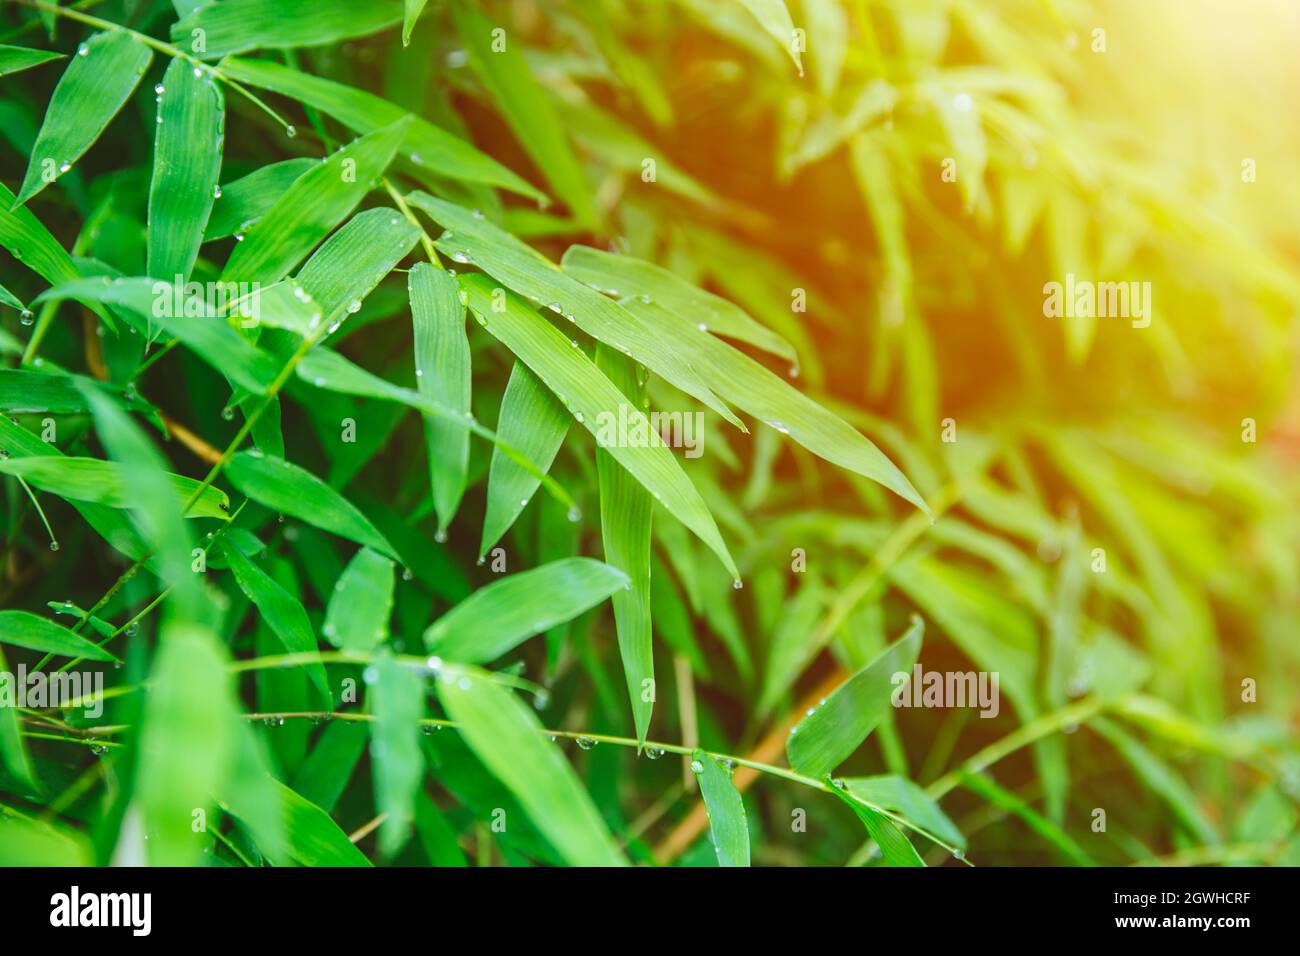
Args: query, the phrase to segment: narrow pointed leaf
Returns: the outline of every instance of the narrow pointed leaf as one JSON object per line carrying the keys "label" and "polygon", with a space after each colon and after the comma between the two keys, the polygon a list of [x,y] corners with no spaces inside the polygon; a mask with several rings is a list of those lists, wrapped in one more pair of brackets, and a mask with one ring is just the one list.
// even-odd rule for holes
{"label": "narrow pointed leaf", "polygon": [[[187,51],[202,58],[211,58],[254,49],[282,49],[316,46],[375,33],[400,21],[402,17],[402,0],[369,0],[361,4],[354,0],[223,0],[200,6],[171,27],[172,40]],[[196,38],[202,36],[201,48]]]}
{"label": "narrow pointed leaf", "polygon": [[448,674],[438,685],[438,696],[464,740],[493,775],[507,787],[524,808],[530,820],[569,864],[577,866],[618,866],[626,864],[605,823],[559,748],[547,739],[535,714],[511,692],[501,687],[479,671],[469,671]]}
{"label": "narrow pointed leaf", "polygon": [[739,0],[742,5],[748,10],[759,24],[789,55],[802,76],[803,70],[800,54],[795,42],[795,34],[793,21],[784,0]]}
{"label": "narrow pointed leaf", "polygon": [[[484,322],[486,328],[534,371],[570,408],[576,417],[599,441],[611,423],[626,420],[648,437],[650,424],[640,409],[628,407],[627,399],[573,343],[544,318],[514,297],[507,297],[505,310],[498,312],[493,306],[493,284],[484,275],[461,276],[459,280],[469,296],[469,306]],[[733,577],[738,579],[738,572],[706,504],[665,445],[649,441],[643,443],[611,441],[607,449],[669,513],[688,527],[716,553]]]}
{"label": "narrow pointed leaf", "polygon": [[58,53],[4,44],[0,44],[0,76],[16,73],[53,60],[62,59],[63,55]]}
{"label": "narrow pointed leaf", "polygon": [[732,781],[730,773],[711,756],[698,750],[693,753],[692,768],[696,775],[709,820],[710,838],[716,852],[719,867],[748,867],[750,863],[750,840],[746,813],[741,795]]}
{"label": "narrow pointed leaf", "polygon": [[[129,471],[116,462],[90,458],[46,456],[0,459],[0,473],[20,476],[33,486],[70,500],[91,502],[117,508],[134,507]],[[229,499],[225,493],[209,485],[197,499],[185,517],[229,519]],[[178,503],[183,503],[200,488],[200,482],[183,476],[167,475],[168,482]]]}
{"label": "narrow pointed leaf", "polygon": [[0,643],[67,657],[110,662],[118,660],[114,655],[67,628],[29,612],[16,610],[0,610]]}
{"label": "narrow pointed leaf", "polygon": [[889,710],[896,687],[895,674],[907,674],[909,680],[920,651],[924,626],[919,616],[913,622],[906,634],[836,689],[828,698],[800,721],[787,740],[787,754],[792,768],[806,775],[819,778],[832,771],[859,747]]}
{"label": "narrow pointed leaf", "polygon": [[148,202],[148,275],[171,281],[177,276],[189,279],[213,205],[220,174],[224,141],[224,104],[222,94],[211,72],[194,67],[188,62],[175,58],[166,70],[161,86],[155,137],[153,173]]}
{"label": "narrow pointed leaf", "polygon": [[371,650],[383,644],[389,637],[389,618],[392,612],[395,583],[395,566],[391,560],[367,548],[359,550],[337,581],[328,604],[323,634],[333,645],[345,650]]}
{"label": "narrow pointed leaf", "polygon": [[[466,415],[470,413],[471,391],[470,347],[465,328],[466,311],[455,279],[445,271],[426,263],[418,263],[408,274],[408,286],[414,333],[414,353],[418,390],[431,400]],[[434,416],[425,416],[426,447],[439,532],[443,534],[454,516],[466,488],[469,454],[469,435],[466,430]]]}
{"label": "narrow pointed leaf", "polygon": [[373,664],[373,680],[369,683],[367,696],[373,714],[371,751],[377,808],[384,816],[379,838],[380,852],[387,857],[400,850],[408,838],[414,815],[415,801],[423,772],[423,758],[420,746],[420,722],[424,709],[424,681],[418,674],[386,653]]}
{"label": "narrow pointed leaf", "polygon": [[[237,81],[283,94],[330,115],[356,133],[365,134],[408,116],[407,110],[375,95],[331,80],[313,76],[270,61],[231,58],[222,62],[221,70]],[[502,188],[538,201],[545,200],[545,195],[519,176],[467,142],[418,116],[412,116],[403,141],[400,154],[415,167],[443,177]]]}
{"label": "narrow pointed leaf", "polygon": [[16,202],[21,205],[67,172],[96,140],[133,92],[152,60],[152,51],[126,31],[106,31],[88,39],[71,59],[52,96],[39,134],[32,150],[27,171]]}
{"label": "narrow pointed leaf", "polygon": [[622,571],[593,559],[577,557],[560,560],[506,577],[480,588],[437,620],[425,633],[425,645],[430,652],[459,663],[478,664],[494,660],[529,638],[573,618],[628,586],[628,578]]}
{"label": "narrow pointed leaf", "polygon": [[[522,454],[545,470],[549,469],[567,434],[572,418],[563,405],[523,362],[516,360],[504,391],[499,414],[497,433],[502,441],[519,449]],[[479,555],[485,555],[510,528],[540,485],[540,479],[521,466],[498,447],[494,447],[489,468],[486,508]]]}
{"label": "narrow pointed leaf", "polygon": [[889,866],[908,867],[925,867],[924,862],[906,835],[885,815],[865,805],[848,792],[836,786],[830,786],[830,790],[854,811],[880,849]]}
{"label": "narrow pointed leaf", "polygon": [[334,153],[293,182],[276,203],[248,230],[245,240],[237,245],[226,265],[223,275],[225,281],[273,283],[285,277],[320,242],[353,211],[388,167],[410,121],[402,119],[361,138]]}
{"label": "narrow pointed leaf", "polygon": [[411,35],[420,16],[427,4],[428,0],[405,0],[402,33],[403,46],[409,46]]}
{"label": "narrow pointed leaf", "polygon": [[318,165],[318,161],[305,157],[281,161],[262,166],[247,175],[221,186],[219,195],[214,201],[204,232],[203,241],[208,242],[242,233],[268,211],[292,184],[306,172]]}
{"label": "narrow pointed leaf", "polygon": [[396,558],[395,550],[366,517],[336,491],[306,470],[287,461],[257,452],[245,452],[233,455],[225,467],[225,473],[233,485],[246,495],[272,510],[293,516],[315,527],[341,536]]}
{"label": "narrow pointed leaf", "polygon": [[924,790],[912,781],[898,775],[881,775],[872,777],[846,778],[842,781],[851,793],[871,803],[900,815],[912,823],[955,847],[962,848],[966,846],[965,838],[934,800],[929,797]]}
{"label": "narrow pointed leaf", "polygon": [[[612,600],[621,659],[639,745],[645,742],[654,703],[655,689],[651,632],[651,525],[653,513],[653,498],[605,449],[597,449],[597,464],[601,517],[601,530],[606,562],[628,575],[631,588],[614,592]],[[639,385],[632,361],[602,345],[597,349],[596,364],[635,407],[645,407],[645,385]]]}

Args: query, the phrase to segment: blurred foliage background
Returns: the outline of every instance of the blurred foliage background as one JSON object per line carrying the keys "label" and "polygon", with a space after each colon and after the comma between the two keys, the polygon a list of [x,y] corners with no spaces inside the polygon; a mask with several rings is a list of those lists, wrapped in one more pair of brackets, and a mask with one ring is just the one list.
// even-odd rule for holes
{"label": "blurred foliage background", "polygon": [[[755,864],[884,863],[850,806],[744,764],[781,765],[792,724],[921,617],[925,670],[999,672],[1004,705],[995,720],[956,708],[896,710],[838,770],[848,789],[946,839],[913,838],[928,863],[995,865],[1149,862],[1300,863],[1298,718],[1300,396],[1296,375],[1300,237],[1297,11],[1288,1],[792,0],[788,5],[732,0],[429,2],[403,40],[402,10],[363,2],[382,22],[310,44],[254,43],[238,50],[375,94],[465,139],[557,200],[549,206],[407,164],[391,177],[472,209],[556,261],[575,243],[646,259],[736,304],[794,346],[794,363],[741,346],[869,437],[900,467],[937,515],[936,523],[864,477],[828,465],[772,427],[741,434],[709,410],[703,457],[679,459],[715,517],[745,582],[741,591],[703,543],[661,512],[653,523],[651,594],[657,696],[648,739],[685,747],[681,758],[597,738],[635,738],[611,611],[599,605],[509,653],[497,670],[544,686],[536,704],[618,844],[633,862],[714,864],[690,749],[735,756]],[[478,560],[491,445],[472,442],[465,499],[440,542],[420,418],[403,407],[294,384],[280,412],[285,455],[338,489],[391,539],[402,559],[391,625],[393,650],[420,655],[426,626],[497,575]],[[473,743],[430,725],[420,738],[413,836],[378,849],[372,832],[388,782],[361,723],[269,717],[248,723],[273,777],[327,812],[369,858],[416,864],[564,862],[527,796]],[[127,276],[144,276],[158,59],[99,144],[31,206],[66,249]],[[103,334],[91,311],[69,302],[42,328],[45,365],[137,387],[178,439],[158,444],[175,472],[201,477],[241,424],[225,379],[186,349],[138,376],[142,343]],[[90,739],[74,726],[28,739],[40,791],[7,787],[4,805],[34,847],[56,835],[98,863],[134,850],[131,734]],[[123,571],[123,560],[65,503],[44,505],[63,547],[53,553],[21,487],[7,478],[4,606],[46,613],[46,601],[90,608]],[[596,455],[587,435],[571,433],[550,470],[585,516],[538,494],[503,540],[509,572],[602,550]],[[222,184],[286,158],[325,156],[357,131],[317,104],[264,93],[296,135],[247,98],[227,91]],[[248,554],[303,605],[317,634],[353,546],[253,502],[239,513]],[[330,345],[378,375],[413,383],[407,281],[395,274],[375,288]],[[60,67],[0,78],[0,182],[20,182]],[[1067,278],[1151,283],[1152,321],[1045,317],[1043,284]],[[6,4],[0,42],[71,52],[95,29],[36,4]],[[225,569],[207,579],[227,605],[213,629],[236,659],[273,653],[272,633]],[[513,361],[496,339],[470,323],[475,416],[495,423]],[[314,710],[304,674],[267,670],[239,680],[242,711],[271,715]],[[164,2],[109,0],[68,6],[162,39],[183,10]],[[229,796],[207,862],[258,862],[267,853]],[[118,636],[125,663],[107,682],[137,683],[149,670],[159,636],[151,615]],[[160,582],[140,573],[95,614],[117,626],[151,605]],[[26,303],[46,286],[0,252],[0,282]],[[484,65],[484,24],[500,27],[523,69]],[[28,363],[31,325],[3,309],[9,364]],[[195,275],[216,275],[237,242],[231,235],[203,245]],[[652,375],[650,404],[665,409],[704,408]],[[87,415],[58,416],[73,446],[97,450]],[[134,726],[141,696],[127,693],[107,711],[109,725]],[[342,418],[358,422],[356,444],[336,442]],[[361,668],[331,663],[331,680]]]}

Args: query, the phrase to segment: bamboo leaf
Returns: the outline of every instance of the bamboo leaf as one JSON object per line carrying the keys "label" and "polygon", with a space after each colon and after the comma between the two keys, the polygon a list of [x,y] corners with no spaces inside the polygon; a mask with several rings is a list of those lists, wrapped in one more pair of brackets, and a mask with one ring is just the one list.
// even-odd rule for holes
{"label": "bamboo leaf", "polygon": [[[629,408],[625,397],[578,348],[552,325],[513,296],[499,299],[490,280],[480,275],[459,277],[463,289],[467,291],[469,307],[488,329],[521,360],[567,405],[579,422],[600,439],[602,429],[619,420],[630,421],[629,434],[634,429],[647,436],[645,443],[611,441],[607,446],[609,453],[639,481],[669,513],[688,527],[714,551],[737,580],[738,572],[707,506],[666,446],[648,440],[649,423],[640,409]],[[494,308],[493,301],[504,301],[504,310]]]}
{"label": "bamboo leaf", "polygon": [[[515,361],[502,397],[497,433],[502,441],[516,448],[530,461],[536,462],[543,471],[548,471],[568,432],[571,417],[564,406],[522,361]],[[489,468],[486,509],[480,547],[480,556],[485,555],[512,526],[541,483],[539,477],[518,464],[498,447],[494,447]]]}
{"label": "bamboo leaf", "polygon": [[791,57],[801,76],[804,72],[798,47],[795,43],[795,33],[793,21],[784,0],[739,0],[759,24],[787,53]]}
{"label": "bamboo leaf", "polygon": [[1057,848],[1074,866],[1092,866],[1096,864],[1077,842],[1056,823],[1039,813],[1015,794],[1003,788],[986,775],[966,772],[962,774],[962,785],[997,806],[1003,808],[1022,820],[1036,833]]}
{"label": "bamboo leaf", "polygon": [[445,677],[438,682],[438,696],[465,741],[493,775],[503,783],[520,802],[531,821],[568,863],[577,866],[617,866],[625,863],[606,826],[574,772],[558,748],[546,739],[535,715],[509,691],[500,687],[481,672],[446,668]]}
{"label": "bamboo leaf", "polygon": [[[651,635],[651,525],[653,513],[653,498],[606,450],[597,449],[597,469],[601,514],[601,530],[606,562],[628,576],[630,587],[613,592],[612,599],[620,653],[639,745],[645,745],[656,692]],[[644,384],[638,384],[632,361],[600,345],[596,355],[596,365],[635,407],[646,407]]]}
{"label": "bamboo leaf", "polygon": [[373,772],[377,806],[384,815],[379,841],[381,854],[389,858],[403,847],[408,837],[415,810],[415,802],[423,771],[423,759],[420,747],[420,720],[424,711],[424,682],[417,673],[385,653],[377,659],[371,671],[367,698],[375,718],[372,724],[372,744]]}
{"label": "bamboo leaf", "polygon": [[[222,552],[241,591],[245,594],[289,654],[305,654],[315,652],[319,649],[309,618],[300,601],[287,591],[238,549],[223,540]],[[332,708],[333,699],[324,665],[318,662],[307,665],[307,672],[328,708]]]}
{"label": "bamboo leaf", "polygon": [[237,245],[223,271],[223,281],[274,283],[285,277],[322,240],[352,212],[388,167],[410,121],[404,118],[366,135],[337,151],[293,182],[276,203],[248,230],[245,240]]}
{"label": "bamboo leaf", "polygon": [[148,202],[148,274],[170,281],[179,276],[183,282],[192,270],[213,205],[220,172],[224,142],[224,100],[211,72],[175,58],[167,68],[160,88],[155,140],[153,172]]}
{"label": "bamboo leaf", "polygon": [[[46,456],[0,459],[0,473],[19,476],[33,486],[69,500],[90,502],[117,508],[134,507],[130,486],[130,471],[118,463],[91,458]],[[229,499],[225,493],[210,485],[203,490],[185,517],[229,519]],[[172,474],[166,476],[177,501],[183,503],[200,489],[200,481]]]}
{"label": "bamboo leaf", "polygon": [[420,16],[427,4],[428,0],[405,0],[402,33],[402,42],[404,47],[409,45],[412,33]]}
{"label": "bamboo leaf", "polygon": [[[371,863],[324,810],[277,780],[268,779],[267,784],[275,798],[279,827],[283,834],[283,846],[274,846],[261,827],[250,827],[262,850],[277,865],[296,864],[315,867],[369,867]],[[246,823],[251,823],[254,810],[233,797],[227,799],[232,811]]]}
{"label": "bamboo leaf", "polygon": [[395,558],[395,550],[366,517],[337,492],[309,472],[287,461],[253,450],[232,455],[225,468],[225,473],[235,487],[267,508],[290,515],[316,527],[349,539]]}
{"label": "bamboo leaf", "polygon": [[847,791],[833,784],[829,789],[853,810],[881,850],[885,860],[890,866],[907,867],[925,867],[924,862],[908,838],[888,817],[865,805]]}
{"label": "bamboo leaf", "polygon": [[920,786],[904,777],[895,775],[880,775],[871,777],[846,778],[842,781],[851,793],[873,804],[899,814],[915,825],[955,847],[963,848],[967,845],[965,838],[948,817]]}
{"label": "bamboo leaf", "polygon": [[575,617],[628,586],[628,578],[622,571],[592,559],[579,557],[560,560],[506,577],[480,588],[432,624],[424,633],[425,644],[429,651],[456,663],[479,664],[495,660],[529,638]]}
{"label": "bamboo leaf", "polygon": [[475,264],[511,290],[564,316],[588,334],[632,357],[679,388],[708,405],[733,424],[743,428],[733,414],[693,369],[690,361],[673,338],[563,272],[542,255],[493,224],[460,207],[418,191],[408,196],[409,202],[423,210],[448,231],[437,241],[437,247],[455,261]]}
{"label": "bamboo leaf", "polygon": [[135,89],[153,59],[150,49],[126,31],[108,31],[93,36],[79,47],[77,55],[72,57],[51,98],[40,132],[32,149],[28,167],[15,204],[22,205],[68,171],[98,138]]}
{"label": "bamboo leaf", "polygon": [[903,636],[870,663],[838,687],[824,702],[819,704],[797,724],[787,741],[786,751],[792,768],[806,775],[819,778],[832,771],[858,748],[889,711],[892,693],[899,686],[894,678],[898,673],[910,676],[920,651],[925,626],[918,616]]}
{"label": "bamboo leaf", "polygon": [[14,194],[0,183],[0,244],[18,261],[37,273],[53,285],[79,278],[79,273],[68,253],[45,227],[27,208],[16,206]]}
{"label": "bamboo leaf", "polygon": [[0,610],[0,643],[72,658],[84,658],[90,660],[113,662],[119,660],[114,655],[69,629],[29,612],[16,610]]}
{"label": "bamboo leaf", "polygon": [[269,210],[291,185],[305,173],[318,165],[318,161],[305,157],[301,157],[261,166],[247,175],[223,185],[214,202],[204,230],[203,241],[208,242],[235,235],[247,229]]}
{"label": "bamboo leaf", "polygon": [[[418,390],[428,398],[465,416],[470,413],[471,389],[470,347],[465,328],[465,307],[459,297],[459,288],[453,276],[427,263],[418,263],[408,274],[408,285],[414,333],[414,353]],[[466,488],[469,454],[469,433],[463,428],[434,416],[425,416],[426,446],[439,534],[444,537]]]}
{"label": "bamboo leaf", "polygon": [[[377,96],[327,79],[309,75],[269,61],[228,58],[221,63],[220,70],[237,81],[283,94],[324,112],[358,134],[366,134],[403,119],[409,111]],[[503,188],[538,201],[545,200],[544,194],[512,171],[464,140],[417,116],[411,116],[401,147],[401,155],[415,167],[447,178]]]}
{"label": "bamboo leaf", "polygon": [[[34,775],[29,755],[21,733],[18,708],[10,703],[11,698],[15,704],[17,686],[7,679],[3,679],[6,702],[0,708],[0,763],[17,784],[35,793],[39,788]],[[7,675],[10,671],[2,648],[0,648],[0,671]],[[0,840],[0,847],[8,850],[8,843]],[[17,612],[0,612],[5,615]]]}
{"label": "bamboo leaf", "polygon": [[533,75],[521,48],[500,28],[476,7],[466,4],[455,4],[450,8],[458,35],[465,48],[471,66],[486,87],[523,148],[541,171],[554,191],[581,225],[594,227],[599,220],[585,175],[568,141],[568,135],[546,91]]}
{"label": "bamboo leaf", "polygon": [[386,642],[389,635],[389,618],[392,612],[395,581],[393,561],[367,548],[361,548],[343,571],[329,599],[323,633],[332,645],[345,650],[371,650]]}
{"label": "bamboo leaf", "polygon": [[284,49],[316,46],[375,33],[400,21],[402,17],[401,0],[371,0],[365,4],[350,0],[223,0],[200,6],[171,27],[172,41],[198,57],[210,58],[257,49]]}
{"label": "bamboo leaf", "polygon": [[62,54],[40,50],[4,44],[0,44],[0,76],[16,73],[51,61],[64,58]]}
{"label": "bamboo leaf", "polygon": [[750,863],[750,840],[746,813],[741,795],[732,781],[729,771],[721,766],[713,757],[697,749],[693,755],[691,767],[698,781],[710,823],[710,838],[716,852],[719,867],[748,867]]}

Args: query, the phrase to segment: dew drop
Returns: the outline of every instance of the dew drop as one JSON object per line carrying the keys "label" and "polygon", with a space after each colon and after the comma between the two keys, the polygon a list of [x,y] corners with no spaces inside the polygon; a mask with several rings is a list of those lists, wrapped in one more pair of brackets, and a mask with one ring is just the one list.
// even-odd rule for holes
{"label": "dew drop", "polygon": [[285,133],[287,137],[292,138],[296,137],[297,133],[296,127],[291,124],[285,127]]}
{"label": "dew drop", "polygon": [[20,314],[20,321],[23,326],[31,326],[34,322],[34,316],[32,310],[24,309]]}
{"label": "dew drop", "polygon": [[56,541],[51,541],[49,545],[49,550],[53,552],[59,551],[60,547],[59,543]]}
{"label": "dew drop", "polygon": [[690,768],[694,774],[702,774],[704,767],[701,761],[697,760],[692,760]]}
{"label": "dew drop", "polygon": [[582,514],[578,507],[574,506],[569,509],[566,516],[570,522],[577,522],[581,520]]}
{"label": "dew drop", "polygon": [[744,585],[742,580],[738,578],[733,581],[733,589],[738,590],[742,589]]}
{"label": "dew drop", "polygon": [[222,197],[222,190],[219,184],[214,186],[213,193],[213,198],[218,199]]}
{"label": "dew drop", "polygon": [[165,89],[164,84],[160,83],[154,86],[154,93],[161,97],[165,93]]}

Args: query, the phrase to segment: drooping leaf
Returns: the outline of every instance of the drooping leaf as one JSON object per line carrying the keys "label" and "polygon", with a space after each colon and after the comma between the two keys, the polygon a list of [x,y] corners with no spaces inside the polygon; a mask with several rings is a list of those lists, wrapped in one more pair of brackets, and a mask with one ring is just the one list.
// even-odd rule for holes
{"label": "drooping leaf", "polygon": [[[222,552],[240,589],[254,605],[263,619],[280,641],[288,654],[309,654],[318,651],[318,645],[308,616],[300,601],[286,590],[237,548],[223,540]],[[332,696],[324,665],[318,662],[306,665],[307,672],[328,708],[332,707]]]}
{"label": "drooping leaf", "polygon": [[213,205],[220,174],[224,141],[224,100],[211,72],[174,58],[166,71],[160,88],[154,150],[153,172],[148,202],[148,275],[170,281],[178,276],[186,281],[194,264]]}
{"label": "drooping leaf", "polygon": [[349,539],[395,558],[397,554],[385,538],[362,513],[344,497],[306,470],[287,461],[254,450],[237,453],[230,458],[224,472],[233,485],[246,495],[268,508],[297,518],[313,526]]}
{"label": "drooping leaf", "polygon": [[671,515],[691,529],[715,552],[736,579],[739,575],[706,504],[666,447],[649,439],[649,423],[640,409],[630,407],[625,397],[564,334],[515,297],[506,296],[504,310],[495,309],[492,281],[481,275],[459,277],[462,287],[468,294],[469,306],[476,316],[568,406],[575,418],[598,438],[622,421],[646,437],[644,444],[613,440],[606,446],[612,456],[636,478]]}
{"label": "drooping leaf", "polygon": [[152,60],[152,51],[129,32],[115,30],[97,34],[82,44],[71,59],[52,96],[39,134],[32,150],[27,171],[15,203],[22,205],[68,171],[96,140],[133,92]]}
{"label": "drooping leaf", "polygon": [[409,45],[412,33],[420,16],[427,4],[428,0],[404,0],[404,12],[402,34],[402,42],[404,47]]}
{"label": "drooping leaf", "polygon": [[720,867],[746,867],[750,865],[750,840],[746,813],[741,795],[731,779],[730,773],[710,755],[698,750],[693,753],[691,767],[696,775],[709,820],[711,839]]}
{"label": "drooping leaf", "polygon": [[[549,469],[567,434],[572,419],[563,405],[523,362],[515,361],[502,397],[497,433],[502,441],[514,447],[544,470]],[[518,464],[498,447],[494,447],[489,468],[486,513],[484,518],[479,556],[485,555],[511,527],[541,483],[539,478]]]}
{"label": "drooping leaf", "polygon": [[850,792],[869,802],[900,815],[912,823],[955,847],[962,848],[966,847],[966,840],[950,819],[926,793],[922,788],[907,778],[895,775],[882,775],[870,777],[846,778],[842,781]]}
{"label": "drooping leaf", "polygon": [[[647,735],[655,697],[655,687],[651,633],[651,525],[653,513],[653,498],[605,449],[597,449],[597,471],[601,513],[601,533],[607,563],[628,575],[630,587],[613,593],[612,599],[621,658],[639,744],[643,745]],[[644,385],[639,385],[632,361],[602,346],[597,349],[596,364],[635,407],[644,407],[646,403]]]}
{"label": "drooping leaf", "polygon": [[987,774],[963,773],[962,785],[997,806],[1003,808],[1022,820],[1035,832],[1059,850],[1074,866],[1091,866],[1096,864],[1086,851],[1059,825],[1036,811],[1024,800],[996,783]]}
{"label": "drooping leaf", "polygon": [[456,663],[477,664],[492,661],[532,636],[575,617],[628,585],[628,578],[622,571],[593,559],[577,557],[557,561],[503,578],[479,589],[432,624],[425,632],[425,644],[429,651]]}
{"label": "drooping leaf", "polygon": [[881,851],[889,866],[910,867],[925,867],[924,862],[906,835],[886,816],[867,806],[853,796],[848,790],[832,785],[829,789],[853,810]]}
{"label": "drooping leaf", "polygon": [[[408,283],[414,335],[414,353],[418,390],[429,399],[465,415],[470,413],[471,387],[470,347],[465,328],[465,307],[459,297],[459,287],[451,275],[427,263],[418,263],[408,274]],[[443,537],[458,507],[466,486],[469,454],[469,435],[466,430],[434,416],[426,416],[425,421],[426,446],[439,532]]]}
{"label": "drooping leaf", "polygon": [[0,76],[18,72],[58,59],[62,59],[63,55],[58,53],[4,44],[0,44]]}
{"label": "drooping leaf", "polygon": [[424,689],[422,677],[385,652],[374,664],[367,695],[375,719],[372,723],[372,758],[377,807],[386,816],[380,828],[380,852],[390,857],[405,844],[414,816],[415,801],[423,770],[419,723],[424,707]]}
{"label": "drooping leaf", "polygon": [[568,863],[577,866],[619,866],[625,863],[604,821],[558,747],[541,733],[542,728],[533,712],[509,691],[499,686],[480,671],[447,668],[446,676],[438,681],[438,696],[465,741],[492,774],[506,786],[524,808],[531,821]]}
{"label": "drooping leaf", "polygon": [[[276,865],[297,865],[317,867],[367,867],[372,865],[328,814],[318,806],[277,780],[269,779],[268,784],[276,799],[280,827],[283,833],[283,847],[273,847],[258,827],[250,827],[262,850]],[[233,813],[246,823],[251,823],[251,809],[230,796],[227,800]]]}

